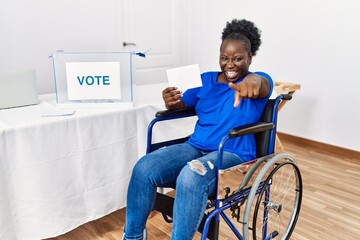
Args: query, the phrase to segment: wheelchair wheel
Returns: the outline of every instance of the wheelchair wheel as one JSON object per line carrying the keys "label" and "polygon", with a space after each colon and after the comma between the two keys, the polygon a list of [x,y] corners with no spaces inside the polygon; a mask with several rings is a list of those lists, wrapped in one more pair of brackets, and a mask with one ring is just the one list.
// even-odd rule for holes
{"label": "wheelchair wheel", "polygon": [[[271,158],[261,170],[254,183],[249,194],[244,214],[244,226],[243,231],[244,235],[244,239],[265,240],[276,238],[277,239],[289,239],[293,231],[300,211],[302,195],[302,181],[300,171],[296,163],[292,157],[286,154],[278,154]],[[250,213],[252,213],[254,218],[250,219]]]}

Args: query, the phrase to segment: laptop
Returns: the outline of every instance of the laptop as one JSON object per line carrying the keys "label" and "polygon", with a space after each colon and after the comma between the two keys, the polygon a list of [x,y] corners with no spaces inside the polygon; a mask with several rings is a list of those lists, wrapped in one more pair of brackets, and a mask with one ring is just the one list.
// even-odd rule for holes
{"label": "laptop", "polygon": [[17,71],[9,72],[0,72],[0,109],[12,108],[37,104],[39,103],[38,91],[37,87],[36,78],[36,72],[34,68],[30,70]]}

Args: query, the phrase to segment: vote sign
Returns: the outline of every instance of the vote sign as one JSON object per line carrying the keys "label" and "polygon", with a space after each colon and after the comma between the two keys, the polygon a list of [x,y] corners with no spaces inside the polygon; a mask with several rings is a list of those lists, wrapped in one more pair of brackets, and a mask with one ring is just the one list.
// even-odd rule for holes
{"label": "vote sign", "polygon": [[68,100],[100,100],[107,99],[121,99],[120,69],[120,62],[65,62],[66,71],[68,95]]}

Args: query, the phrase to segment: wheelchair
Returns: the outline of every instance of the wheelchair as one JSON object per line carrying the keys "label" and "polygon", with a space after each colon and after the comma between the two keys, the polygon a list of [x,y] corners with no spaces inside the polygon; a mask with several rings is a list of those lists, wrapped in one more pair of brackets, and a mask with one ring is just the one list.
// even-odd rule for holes
{"label": "wheelchair", "polygon": [[[202,221],[198,230],[201,234],[201,239],[218,239],[220,234],[220,227],[228,226],[232,237],[226,236],[226,239],[256,240],[283,239],[289,239],[293,232],[300,212],[303,188],[301,174],[297,162],[287,153],[275,153],[275,146],[278,106],[281,101],[291,100],[292,96],[287,94],[283,94],[274,99],[270,99],[267,104],[258,123],[250,124],[233,128],[222,138],[218,148],[217,190],[215,196],[208,199],[207,208]],[[254,134],[256,145],[256,159],[241,164],[227,169],[222,169],[222,159],[223,147],[228,140],[247,134]],[[151,152],[162,147],[186,141],[188,136],[182,138],[154,143],[152,142],[154,125],[159,122],[188,117],[197,116],[193,108],[178,110],[168,110],[157,112],[155,117],[148,126],[147,147],[147,153]],[[161,212],[165,221],[171,223],[173,208],[174,198],[158,191],[153,210]]]}

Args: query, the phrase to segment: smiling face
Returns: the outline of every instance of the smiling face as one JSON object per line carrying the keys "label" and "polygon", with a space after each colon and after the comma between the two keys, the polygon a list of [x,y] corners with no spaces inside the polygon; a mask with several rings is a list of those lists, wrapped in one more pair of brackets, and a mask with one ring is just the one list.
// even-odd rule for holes
{"label": "smiling face", "polygon": [[239,79],[245,76],[248,72],[249,67],[251,63],[252,59],[251,53],[246,51],[245,44],[240,40],[235,40],[227,39],[229,40],[224,40],[221,46],[220,51],[219,62],[222,72],[219,76],[218,81],[227,83],[230,82],[234,82]]}

